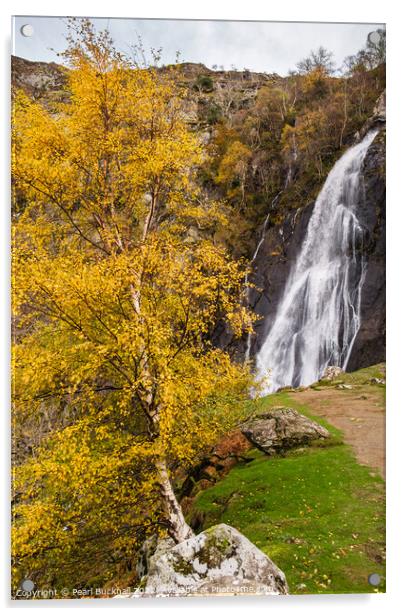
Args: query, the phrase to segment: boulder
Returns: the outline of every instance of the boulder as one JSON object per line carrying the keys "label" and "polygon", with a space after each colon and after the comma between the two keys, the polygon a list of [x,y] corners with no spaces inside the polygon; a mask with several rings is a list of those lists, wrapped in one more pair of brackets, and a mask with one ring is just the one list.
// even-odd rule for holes
{"label": "boulder", "polygon": [[219,524],[173,547],[167,546],[163,549],[159,548],[149,560],[149,568],[147,576],[141,583],[142,591],[136,593],[136,596],[178,596],[244,594],[273,595],[288,594],[288,587],[284,573],[261,551],[236,529],[225,524]]}
{"label": "boulder", "polygon": [[243,434],[249,439],[252,444],[267,454],[272,454],[303,445],[307,444],[312,440],[328,438],[330,435],[327,430],[315,422],[309,419],[292,408],[280,408],[278,407],[257,415],[248,420],[243,424],[242,429]]}
{"label": "boulder", "polygon": [[327,380],[331,381],[335,379],[342,374],[343,374],[343,370],[340,367],[336,366],[327,366],[321,378],[323,380]]}
{"label": "boulder", "polygon": [[165,538],[160,538],[156,535],[152,535],[146,539],[140,548],[136,565],[136,572],[139,578],[143,578],[149,570],[151,557],[159,554],[175,546],[174,540],[169,537]]}

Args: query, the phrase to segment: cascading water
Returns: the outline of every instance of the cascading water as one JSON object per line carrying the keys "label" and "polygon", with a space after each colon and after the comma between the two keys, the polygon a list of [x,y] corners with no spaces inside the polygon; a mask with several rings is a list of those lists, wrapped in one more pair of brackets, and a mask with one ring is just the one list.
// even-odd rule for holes
{"label": "cascading water", "polygon": [[331,170],[315,204],[300,252],[291,270],[272,325],[256,358],[257,375],[261,378],[267,377],[264,393],[272,392],[284,386],[308,385],[318,380],[328,365],[336,365],[345,369],[360,325],[361,291],[365,275],[365,266],[361,251],[364,233],[355,214],[361,185],[360,170],[367,151],[377,132],[372,130],[361,142],[347,150]]}

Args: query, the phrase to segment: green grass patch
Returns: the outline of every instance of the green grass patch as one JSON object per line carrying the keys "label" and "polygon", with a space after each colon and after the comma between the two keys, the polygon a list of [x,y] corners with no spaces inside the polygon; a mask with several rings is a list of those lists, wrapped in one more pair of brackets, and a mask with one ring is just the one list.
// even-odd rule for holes
{"label": "green grass patch", "polygon": [[[257,450],[250,450],[248,457],[254,459],[250,462],[238,464],[213,487],[198,493],[189,520],[197,511],[204,515],[203,529],[221,522],[234,526],[270,557],[285,572],[292,594],[385,592],[384,538],[385,520],[384,481],[371,470],[357,463],[350,448],[342,442],[342,433],[321,418],[314,417],[306,406],[296,403],[289,392],[280,392],[252,403],[256,412],[275,406],[289,406],[314,419],[330,431],[332,439],[288,452],[286,456],[267,456]],[[381,585],[375,589],[367,582],[370,573],[379,573],[382,577]]]}
{"label": "green grass patch", "polygon": [[353,386],[362,386],[385,387],[382,385],[376,384],[372,384],[371,380],[375,378],[380,379],[385,379],[385,363],[381,363],[369,367],[363,368],[354,372],[348,373],[344,373],[340,375],[332,381],[322,380],[312,385],[311,388],[317,390],[321,390],[327,387],[334,387],[339,384],[349,384]]}

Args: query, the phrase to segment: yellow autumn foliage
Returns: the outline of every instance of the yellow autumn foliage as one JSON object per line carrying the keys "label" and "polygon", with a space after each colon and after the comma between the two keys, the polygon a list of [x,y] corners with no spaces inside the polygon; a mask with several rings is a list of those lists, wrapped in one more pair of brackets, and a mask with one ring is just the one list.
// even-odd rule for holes
{"label": "yellow autumn foliage", "polygon": [[195,136],[186,126],[182,103],[168,73],[135,67],[115,51],[107,33],[96,33],[89,21],[74,24],[67,51],[69,100],[49,110],[17,91],[13,105],[13,176],[15,217],[13,227],[13,311],[15,320],[13,358],[14,446],[21,450],[25,425],[47,426],[17,458],[14,473],[13,546],[15,587],[27,576],[39,584],[73,586],[104,582],[112,577],[122,562],[132,564],[136,550],[149,532],[168,532],[177,538],[183,520],[174,528],[160,465],[167,469],[173,482],[175,470],[192,466],[240,419],[252,380],[247,366],[236,365],[227,352],[211,345],[218,327],[227,327],[236,337],[252,328],[252,318],[243,305],[246,264],[232,261],[213,233],[227,222],[220,204],[206,200],[195,187],[194,175],[205,154]]}

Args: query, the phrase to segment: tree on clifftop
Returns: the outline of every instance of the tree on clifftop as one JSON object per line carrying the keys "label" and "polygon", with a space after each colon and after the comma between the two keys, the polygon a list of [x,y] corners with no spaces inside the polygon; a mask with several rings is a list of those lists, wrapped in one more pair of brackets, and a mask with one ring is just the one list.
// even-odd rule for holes
{"label": "tree on clifftop", "polygon": [[13,179],[15,194],[13,310],[15,314],[14,377],[15,435],[24,421],[45,422],[48,427],[37,446],[15,469],[14,550],[16,584],[28,574],[35,580],[88,582],[83,562],[99,563],[105,554],[121,554],[150,532],[164,528],[178,543],[191,534],[173,490],[172,473],[205,453],[238,419],[251,382],[248,369],[234,364],[227,353],[210,345],[211,334],[218,323],[225,323],[237,336],[251,327],[251,318],[240,301],[245,276],[244,265],[230,259],[223,248],[213,241],[213,230],[226,222],[216,202],[206,202],[195,188],[192,175],[204,156],[196,137],[187,130],[180,100],[168,74],[132,66],[115,50],[107,32],[96,33],[90,21],[72,22],[67,52],[70,101],[48,111],[17,92],[13,110]]}
{"label": "tree on clifftop", "polygon": [[311,51],[309,55],[296,64],[299,74],[307,74],[313,71],[320,71],[323,73],[328,75],[334,72],[335,65],[333,59],[333,53],[321,46],[316,50]]}

